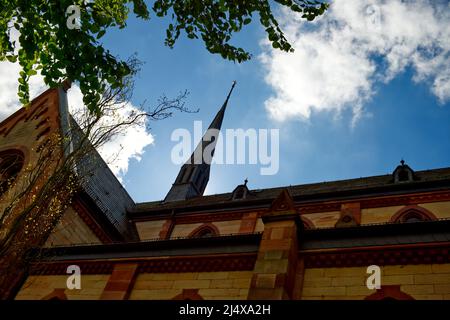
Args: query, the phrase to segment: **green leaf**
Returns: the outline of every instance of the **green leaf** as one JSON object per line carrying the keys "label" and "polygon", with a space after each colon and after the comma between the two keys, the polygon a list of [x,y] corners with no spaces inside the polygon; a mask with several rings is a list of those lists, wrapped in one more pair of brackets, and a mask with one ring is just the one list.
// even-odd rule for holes
{"label": "green leaf", "polygon": [[14,56],[8,55],[7,54],[6,58],[8,61],[13,63],[17,62],[17,56],[13,55]]}
{"label": "green leaf", "polygon": [[106,32],[106,30],[104,29],[100,31],[97,35],[97,39],[99,39],[104,36],[104,35]]}
{"label": "green leaf", "polygon": [[[208,51],[235,62],[241,62],[251,59],[251,55],[242,48],[229,45],[235,35],[246,25],[252,23],[252,17],[259,16],[258,22],[266,29],[268,39],[272,44],[273,48],[290,52],[294,49],[285,38],[273,14],[270,0],[250,0],[242,1],[220,0],[156,0],[152,1],[138,0],[95,0],[89,6],[91,10],[87,10],[83,7],[81,18],[81,29],[67,30],[65,10],[67,4],[82,4],[83,0],[70,1],[66,0],[53,1],[33,0],[29,1],[5,0],[1,4],[0,25],[0,58],[12,62],[19,62],[21,69],[19,80],[19,97],[24,101],[29,99],[29,78],[40,71],[47,85],[54,86],[60,83],[61,79],[68,78],[79,84],[86,104],[92,112],[98,112],[96,105],[98,98],[106,87],[119,88],[128,76],[132,75],[136,72],[135,67],[108,52],[99,40],[113,27],[125,28],[131,11],[138,19],[148,20],[152,14],[170,19],[166,34],[165,44],[172,48],[181,35],[190,39],[201,38],[203,44]],[[310,21],[324,13],[330,5],[324,1],[294,0],[274,0],[284,9],[303,12],[303,18]],[[20,47],[18,54],[14,54],[13,40],[7,31],[11,20],[20,34],[16,46]],[[149,33],[155,26],[148,24]],[[146,3],[152,3],[152,7],[147,7]]]}

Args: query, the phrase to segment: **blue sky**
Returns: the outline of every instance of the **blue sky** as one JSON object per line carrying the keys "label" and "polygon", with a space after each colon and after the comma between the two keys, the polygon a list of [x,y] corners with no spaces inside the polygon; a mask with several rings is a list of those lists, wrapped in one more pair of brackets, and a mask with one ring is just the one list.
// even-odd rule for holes
{"label": "blue sky", "polygon": [[[450,166],[450,20],[449,0],[333,0],[329,12],[312,23],[307,23],[287,11],[275,10],[283,29],[295,49],[295,53],[283,53],[266,45],[264,31],[255,21],[233,39],[233,43],[244,47],[254,55],[252,60],[239,65],[207,52],[201,41],[180,38],[173,49],[164,46],[165,28],[168,22],[155,17],[146,22],[131,17],[125,30],[110,30],[102,40],[111,53],[125,59],[135,53],[144,64],[137,78],[132,105],[137,106],[146,101],[149,106],[154,105],[161,93],[173,98],[184,89],[190,92],[185,106],[201,110],[196,114],[176,113],[173,118],[151,123],[151,137],[143,131],[127,133],[119,142],[128,147],[122,154],[120,178],[136,203],[163,199],[177,176],[180,166],[171,162],[171,152],[176,143],[169,138],[175,129],[184,128],[193,131],[194,120],[203,120],[204,128],[209,124],[222,104],[233,80],[238,82],[230,100],[222,129],[280,129],[279,172],[273,176],[260,175],[260,165],[213,165],[206,194],[230,192],[247,177],[250,189],[256,189],[336,180],[391,173],[402,158],[416,171]],[[0,105],[0,120],[20,107],[16,96],[19,65],[0,61]],[[32,97],[43,91],[42,79],[34,77],[31,84]],[[80,97],[72,100],[69,91],[69,103],[79,103]],[[112,151],[119,145],[116,140],[110,146]]]}
{"label": "blue sky", "polygon": [[[275,176],[260,176],[258,165],[214,165],[206,194],[230,192],[248,176],[250,188],[263,188],[343,179],[390,173],[403,157],[414,170],[419,170],[450,166],[449,140],[450,136],[450,105],[448,101],[439,102],[437,96],[431,91],[430,78],[419,82],[412,80],[417,73],[415,66],[407,65],[388,80],[372,80],[370,93],[360,101],[350,101],[344,104],[358,103],[364,110],[354,124],[355,112],[352,106],[345,106],[337,110],[312,108],[308,117],[293,117],[281,121],[273,118],[264,103],[277,91],[265,80],[268,73],[258,56],[267,51],[260,43],[264,36],[262,29],[253,22],[242,35],[237,36],[235,43],[242,45],[253,53],[254,57],[251,61],[240,64],[227,61],[206,51],[200,41],[180,39],[173,50],[163,46],[165,22],[155,18],[148,22],[137,21],[133,17],[125,30],[111,33],[105,40],[105,44],[113,52],[124,58],[136,52],[141,60],[145,62],[137,79],[133,104],[138,104],[145,100],[151,105],[163,92],[170,97],[186,89],[191,92],[186,105],[201,110],[196,114],[176,114],[173,118],[151,124],[154,144],[147,146],[141,160],[131,160],[127,173],[123,178],[125,187],[137,202],[163,199],[175,179],[180,166],[172,163],[170,157],[171,150],[176,143],[170,140],[171,132],[178,127],[193,131],[193,120],[202,120],[206,126],[221,106],[233,79],[238,82],[229,104],[222,128],[280,128],[280,170]],[[372,60],[376,67],[382,69],[386,57],[382,54]],[[375,72],[370,78],[379,76]]]}

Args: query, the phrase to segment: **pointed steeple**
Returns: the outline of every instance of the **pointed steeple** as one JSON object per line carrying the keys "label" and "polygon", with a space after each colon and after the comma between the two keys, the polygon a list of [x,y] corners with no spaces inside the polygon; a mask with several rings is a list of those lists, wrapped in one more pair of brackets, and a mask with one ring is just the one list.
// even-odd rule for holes
{"label": "pointed steeple", "polygon": [[[172,201],[185,200],[197,196],[202,196],[209,180],[210,170],[210,166],[215,149],[218,137],[218,134],[221,128],[226,108],[230,97],[236,83],[234,80],[232,86],[222,106],[218,112],[191,156],[181,168],[179,173],[174,183],[166,196],[164,201]],[[211,150],[209,155],[203,153],[206,150]]]}
{"label": "pointed steeple", "polygon": [[231,88],[221,108],[211,123],[209,127],[209,129],[216,129],[220,130],[223,120],[225,112],[229,99],[236,84],[236,81],[233,81]]}

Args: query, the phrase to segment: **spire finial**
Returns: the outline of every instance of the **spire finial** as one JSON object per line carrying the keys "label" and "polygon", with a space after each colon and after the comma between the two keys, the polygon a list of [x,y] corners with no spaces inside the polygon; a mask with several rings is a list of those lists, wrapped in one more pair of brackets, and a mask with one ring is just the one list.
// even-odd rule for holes
{"label": "spire finial", "polygon": [[244,181],[244,186],[246,186],[248,182],[248,178],[247,177]]}
{"label": "spire finial", "polygon": [[400,162],[403,167],[405,163],[405,162],[403,158],[402,158]]}
{"label": "spire finial", "polygon": [[233,90],[237,82],[235,79],[232,83],[232,85],[230,90],[227,96],[226,101],[226,103],[229,99],[229,97],[230,97]]}

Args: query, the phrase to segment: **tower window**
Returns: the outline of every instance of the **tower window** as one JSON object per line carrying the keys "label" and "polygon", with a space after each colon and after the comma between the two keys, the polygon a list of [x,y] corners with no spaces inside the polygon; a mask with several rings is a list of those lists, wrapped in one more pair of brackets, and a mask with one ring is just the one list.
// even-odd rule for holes
{"label": "tower window", "polygon": [[193,169],[195,169],[191,166],[187,166],[189,167],[183,167],[179,176],[179,177],[178,183],[184,183],[188,182],[192,174]]}
{"label": "tower window", "polygon": [[185,177],[184,177],[182,182],[185,183],[189,181],[192,175],[194,169],[193,167],[189,167],[186,172]]}
{"label": "tower window", "polygon": [[24,164],[24,156],[20,151],[16,150],[8,150],[0,153],[0,196],[8,190],[11,185],[16,179]]}
{"label": "tower window", "polygon": [[199,186],[201,185],[199,184],[201,180],[202,176],[202,173],[203,172],[199,171],[196,178],[195,183],[198,187]]}
{"label": "tower window", "polygon": [[206,185],[208,181],[206,176],[203,176],[203,178],[200,185],[200,190],[204,190],[206,187]]}
{"label": "tower window", "polygon": [[184,178],[184,176],[186,172],[186,168],[184,166],[181,170],[181,173],[179,174],[178,181],[176,182],[181,183],[182,183],[182,182]]}

